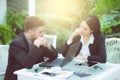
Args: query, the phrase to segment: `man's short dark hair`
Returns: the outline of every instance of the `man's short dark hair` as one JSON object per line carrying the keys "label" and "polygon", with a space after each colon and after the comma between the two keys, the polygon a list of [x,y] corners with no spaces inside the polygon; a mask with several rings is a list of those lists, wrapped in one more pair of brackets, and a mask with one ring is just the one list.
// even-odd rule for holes
{"label": "man's short dark hair", "polygon": [[34,28],[38,27],[42,26],[41,27],[45,25],[45,22],[42,20],[34,16],[30,17],[28,17],[25,22],[24,24],[24,28],[26,32],[27,31]]}

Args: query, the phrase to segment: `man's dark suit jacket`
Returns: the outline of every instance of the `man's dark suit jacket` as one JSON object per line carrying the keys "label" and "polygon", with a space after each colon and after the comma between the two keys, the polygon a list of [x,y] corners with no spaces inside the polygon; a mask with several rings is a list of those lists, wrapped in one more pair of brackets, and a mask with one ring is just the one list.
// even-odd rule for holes
{"label": "man's dark suit jacket", "polygon": [[23,33],[20,35],[11,42],[9,50],[9,55],[8,64],[5,76],[5,80],[17,80],[17,77],[13,72],[20,69],[25,68],[30,68],[35,64],[40,62],[44,60],[44,56],[50,58],[52,60],[56,58],[57,58],[58,55],[55,49],[54,50],[53,46],[51,50],[47,49],[49,48],[42,47],[38,48],[32,44],[29,45],[26,39],[24,34]]}
{"label": "man's dark suit jacket", "polygon": [[[106,56],[105,43],[105,39],[104,35],[101,34],[99,35],[98,36],[94,38],[94,40],[93,44],[90,44],[89,46],[90,54],[92,55],[88,56],[87,60],[90,62],[92,61],[104,63],[106,62]],[[76,57],[78,55],[81,49],[82,45],[82,43],[80,41],[80,36],[76,36],[73,40],[73,42],[69,45],[68,46],[66,42],[65,45],[65,47],[62,54],[63,54],[64,58],[65,57],[70,45],[71,45],[79,41],[81,44],[80,48],[79,49],[76,54]]]}

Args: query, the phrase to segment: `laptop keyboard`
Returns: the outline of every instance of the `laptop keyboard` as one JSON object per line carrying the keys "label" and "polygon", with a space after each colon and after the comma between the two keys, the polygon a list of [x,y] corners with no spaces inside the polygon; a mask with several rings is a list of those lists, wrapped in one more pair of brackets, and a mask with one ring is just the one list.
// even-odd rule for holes
{"label": "laptop keyboard", "polygon": [[50,62],[47,61],[40,64],[39,66],[44,67],[49,67],[60,66],[63,62],[64,58],[58,58]]}

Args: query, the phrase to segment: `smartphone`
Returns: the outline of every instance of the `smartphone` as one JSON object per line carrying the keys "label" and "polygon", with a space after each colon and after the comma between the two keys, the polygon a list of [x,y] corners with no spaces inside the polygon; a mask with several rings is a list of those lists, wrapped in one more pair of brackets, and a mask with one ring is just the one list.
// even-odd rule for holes
{"label": "smartphone", "polygon": [[84,77],[92,75],[89,73],[81,73],[75,72],[74,74],[79,77]]}

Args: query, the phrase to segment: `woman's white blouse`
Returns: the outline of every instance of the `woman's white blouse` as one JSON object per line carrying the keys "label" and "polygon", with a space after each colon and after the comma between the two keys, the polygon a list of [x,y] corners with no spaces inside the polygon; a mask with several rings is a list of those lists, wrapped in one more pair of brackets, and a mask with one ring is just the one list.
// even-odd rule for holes
{"label": "woman's white blouse", "polygon": [[94,37],[92,33],[87,43],[85,45],[84,43],[84,39],[82,35],[80,41],[82,43],[82,47],[79,53],[79,55],[87,57],[88,56],[90,56],[90,52],[89,47],[90,44],[93,44],[94,40]]}

